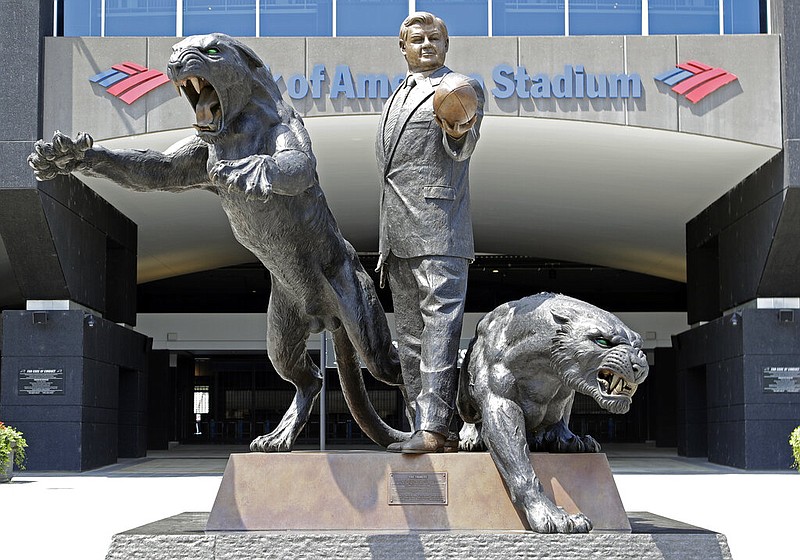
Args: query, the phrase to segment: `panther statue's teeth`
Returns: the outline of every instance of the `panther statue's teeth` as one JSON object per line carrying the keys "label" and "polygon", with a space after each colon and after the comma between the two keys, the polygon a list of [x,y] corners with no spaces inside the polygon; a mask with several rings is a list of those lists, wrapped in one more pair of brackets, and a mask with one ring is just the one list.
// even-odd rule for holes
{"label": "panther statue's teeth", "polygon": [[612,396],[632,396],[636,390],[638,386],[629,383],[621,376],[608,369],[603,369],[597,374],[597,379],[601,389],[606,394]]}
{"label": "panther statue's teeth", "polygon": [[189,80],[192,84],[194,86],[195,90],[198,95],[202,90],[202,84],[206,81],[194,76],[189,78]]}
{"label": "panther statue's teeth", "polygon": [[195,129],[207,132],[216,132],[220,129],[222,122],[222,109],[218,95],[216,91],[211,85],[204,81],[204,87],[199,93],[195,106],[196,120]]}
{"label": "panther statue's teeth", "polygon": [[199,95],[203,88],[210,84],[204,78],[196,76],[190,76],[183,79],[175,85],[180,95],[181,91],[182,87],[186,94],[193,97]]}

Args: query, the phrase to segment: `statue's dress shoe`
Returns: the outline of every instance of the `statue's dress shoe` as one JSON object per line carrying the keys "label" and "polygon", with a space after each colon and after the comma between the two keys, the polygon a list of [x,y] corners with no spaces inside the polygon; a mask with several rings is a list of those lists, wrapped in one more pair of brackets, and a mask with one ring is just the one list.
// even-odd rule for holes
{"label": "statue's dress shoe", "polygon": [[386,449],[391,452],[410,454],[437,453],[444,452],[457,452],[458,448],[458,439],[452,440],[438,433],[424,430],[418,430],[414,434],[408,441],[390,444]]}

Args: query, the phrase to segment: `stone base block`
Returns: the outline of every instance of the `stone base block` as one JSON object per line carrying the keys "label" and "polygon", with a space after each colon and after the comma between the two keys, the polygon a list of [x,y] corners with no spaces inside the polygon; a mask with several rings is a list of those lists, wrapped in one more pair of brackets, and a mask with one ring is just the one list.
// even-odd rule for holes
{"label": "stone base block", "polygon": [[205,532],[208,513],[185,513],[113,536],[106,560],[234,560],[255,559],[288,560],[318,558],[329,560],[454,560],[473,559],[506,560],[510,558],[525,558],[529,560],[584,560],[591,557],[611,560],[732,560],[725,536],[648,513],[629,513],[632,532],[595,532],[579,535],[546,535],[523,531],[278,531],[260,532]]}
{"label": "stone base block", "polygon": [[[208,530],[230,531],[255,530],[449,530],[523,530],[528,527],[515,510],[489,453],[404,455],[381,452],[345,452],[299,452],[272,454],[234,454],[230,457],[208,523]],[[582,512],[591,519],[597,531],[631,531],[605,454],[559,454],[533,453],[530,459],[547,496],[570,513]]]}

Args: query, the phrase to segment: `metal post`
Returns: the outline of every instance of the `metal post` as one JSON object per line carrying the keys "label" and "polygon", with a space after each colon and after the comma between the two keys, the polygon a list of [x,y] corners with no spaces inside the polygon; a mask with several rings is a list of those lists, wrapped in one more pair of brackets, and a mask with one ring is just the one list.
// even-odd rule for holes
{"label": "metal post", "polygon": [[322,388],[319,397],[319,404],[320,426],[319,430],[320,440],[320,451],[326,451],[326,377],[327,351],[327,331],[323,330],[320,334],[320,370],[322,377]]}

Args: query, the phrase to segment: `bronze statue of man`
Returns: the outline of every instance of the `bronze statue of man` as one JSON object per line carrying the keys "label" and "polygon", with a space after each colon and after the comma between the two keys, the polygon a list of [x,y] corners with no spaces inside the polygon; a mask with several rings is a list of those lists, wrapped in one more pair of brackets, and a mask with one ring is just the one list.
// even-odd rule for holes
{"label": "bronze statue of man", "polygon": [[[408,74],[387,102],[382,115],[376,141],[377,158],[382,180],[380,220],[380,255],[378,267],[382,281],[388,278],[393,300],[402,370],[414,432],[410,440],[388,446],[390,451],[409,453],[456,451],[458,442],[448,438],[457,387],[457,360],[466,292],[468,267],[474,253],[469,197],[469,161],[478,141],[484,97],[482,88],[476,80],[452,72],[444,63],[449,44],[447,28],[441,19],[427,12],[411,14],[403,23],[399,35],[399,46],[407,62]],[[464,122],[451,122],[434,112],[434,93],[446,77],[448,83],[467,82],[477,95],[477,111]]]}

